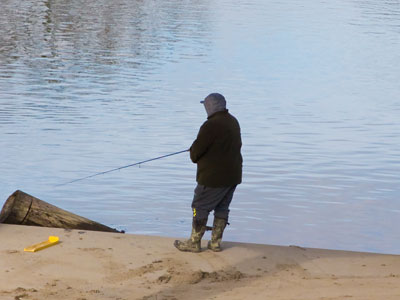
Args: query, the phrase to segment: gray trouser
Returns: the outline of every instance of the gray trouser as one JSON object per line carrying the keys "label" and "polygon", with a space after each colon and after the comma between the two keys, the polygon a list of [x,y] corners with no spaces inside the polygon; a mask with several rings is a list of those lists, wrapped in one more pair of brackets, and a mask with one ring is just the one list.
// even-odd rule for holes
{"label": "gray trouser", "polygon": [[193,219],[198,220],[207,219],[210,212],[214,209],[214,216],[223,219],[228,220],[229,212],[229,206],[232,200],[236,185],[228,187],[216,188],[207,187],[202,185],[198,184],[194,191],[194,196],[192,204],[193,214]]}

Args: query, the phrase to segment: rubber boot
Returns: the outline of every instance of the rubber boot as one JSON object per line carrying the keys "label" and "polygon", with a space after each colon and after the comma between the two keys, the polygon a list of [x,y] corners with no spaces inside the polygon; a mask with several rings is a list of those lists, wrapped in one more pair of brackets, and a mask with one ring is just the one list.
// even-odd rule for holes
{"label": "rubber boot", "polygon": [[209,249],[215,252],[219,252],[222,250],[221,247],[221,242],[224,230],[227,224],[227,220],[222,218],[214,217],[213,229],[212,232],[211,239],[208,243],[208,249]]}
{"label": "rubber boot", "polygon": [[201,240],[206,230],[207,219],[200,220],[196,220],[194,219],[192,223],[192,231],[191,235],[189,239],[185,241],[175,240],[174,245],[178,250],[188,252],[194,252],[196,253],[201,252]]}

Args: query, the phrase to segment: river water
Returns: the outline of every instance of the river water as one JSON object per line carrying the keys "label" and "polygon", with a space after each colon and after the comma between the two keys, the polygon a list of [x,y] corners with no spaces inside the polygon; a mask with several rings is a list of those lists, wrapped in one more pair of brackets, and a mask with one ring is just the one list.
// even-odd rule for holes
{"label": "river water", "polygon": [[191,145],[207,115],[199,101],[212,91],[225,94],[230,112],[239,119],[242,129],[244,167],[243,182],[238,188],[231,206],[231,219],[224,239],[234,241],[393,253],[400,254],[400,83],[400,2],[396,0],[379,1],[373,0],[303,1],[227,0],[115,0],[69,0],[2,0],[0,6],[0,206],[14,190],[20,189],[55,205],[130,233],[182,237],[189,235],[191,223],[191,202],[195,185],[196,167],[185,153],[62,186],[57,185],[77,178],[185,149]]}

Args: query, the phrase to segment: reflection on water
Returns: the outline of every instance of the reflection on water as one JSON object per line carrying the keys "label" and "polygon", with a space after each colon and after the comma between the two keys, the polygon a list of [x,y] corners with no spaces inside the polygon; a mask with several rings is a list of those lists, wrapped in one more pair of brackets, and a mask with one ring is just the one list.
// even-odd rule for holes
{"label": "reflection on water", "polygon": [[98,172],[185,149],[191,144],[206,115],[198,101],[210,92],[219,91],[227,96],[229,109],[241,122],[243,139],[244,181],[236,192],[231,213],[231,225],[225,235],[228,240],[251,242],[397,253],[400,246],[398,230],[400,208],[398,204],[400,172],[400,118],[400,88],[398,84],[400,65],[400,4],[395,1],[344,0],[328,3],[321,1],[234,1],[104,1],[31,1],[3,0],[0,5],[0,205],[17,188],[54,204],[129,232],[170,236],[186,236],[190,228],[190,204],[195,183],[195,167],[184,154],[60,187],[54,185]]}

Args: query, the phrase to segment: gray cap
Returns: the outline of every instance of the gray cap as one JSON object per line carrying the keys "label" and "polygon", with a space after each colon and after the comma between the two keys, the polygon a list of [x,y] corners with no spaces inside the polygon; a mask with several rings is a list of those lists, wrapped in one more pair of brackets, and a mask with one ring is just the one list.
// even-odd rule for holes
{"label": "gray cap", "polygon": [[208,115],[209,116],[216,112],[220,111],[224,111],[226,108],[226,101],[223,95],[222,95],[218,93],[211,93],[211,94],[207,96],[204,100],[199,102],[204,104]]}
{"label": "gray cap", "polygon": [[226,107],[226,101],[223,95],[222,95],[218,93],[212,93],[208,95],[204,100],[200,101],[200,103],[204,104],[206,100],[212,102],[214,104],[225,105]]}

